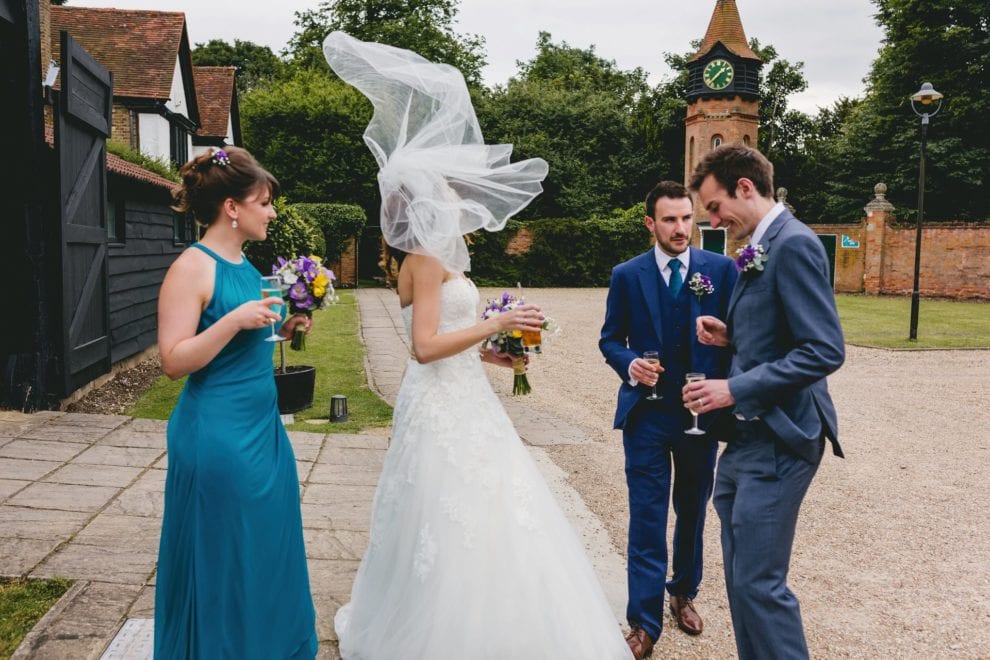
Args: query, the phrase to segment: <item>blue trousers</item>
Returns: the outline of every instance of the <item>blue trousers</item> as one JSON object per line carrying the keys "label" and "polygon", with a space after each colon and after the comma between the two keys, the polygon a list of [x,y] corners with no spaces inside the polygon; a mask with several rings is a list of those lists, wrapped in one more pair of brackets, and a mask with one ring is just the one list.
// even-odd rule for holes
{"label": "blue trousers", "polygon": [[739,660],[804,659],[809,657],[797,598],[786,585],[793,542],[800,506],[818,467],[784,448],[761,421],[739,424],[740,432],[729,444],[719,459],[714,498],[714,507],[721,521],[725,579]]}
{"label": "blue trousers", "polygon": [[[641,626],[655,641],[662,632],[665,587],[670,594],[695,598],[702,578],[703,552],[703,534],[707,502],[711,496],[717,443],[705,436],[684,436],[682,420],[643,414],[632,417],[624,430],[625,467],[629,497],[630,512],[627,571],[629,598],[627,608],[627,619],[631,625]],[[673,547],[673,575],[666,582],[668,568],[667,523],[671,495],[676,518]]]}

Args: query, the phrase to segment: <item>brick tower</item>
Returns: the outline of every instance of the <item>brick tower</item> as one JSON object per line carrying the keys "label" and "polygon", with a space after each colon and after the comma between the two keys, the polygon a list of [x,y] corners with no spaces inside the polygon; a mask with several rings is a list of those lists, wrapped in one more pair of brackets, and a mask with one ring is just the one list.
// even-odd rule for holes
{"label": "brick tower", "polygon": [[688,61],[689,76],[686,120],[685,183],[696,165],[708,152],[722,144],[739,143],[756,146],[759,121],[759,72],[763,62],[748,44],[735,0],[718,0],[703,41],[699,49]]}

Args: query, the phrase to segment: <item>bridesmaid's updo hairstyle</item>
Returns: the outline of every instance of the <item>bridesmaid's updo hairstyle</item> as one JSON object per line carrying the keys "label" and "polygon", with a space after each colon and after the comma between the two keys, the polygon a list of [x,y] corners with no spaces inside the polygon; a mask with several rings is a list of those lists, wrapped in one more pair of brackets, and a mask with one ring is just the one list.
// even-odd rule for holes
{"label": "bridesmaid's updo hairstyle", "polygon": [[173,190],[173,209],[181,213],[192,212],[197,222],[208,227],[219,215],[224,200],[231,198],[242,202],[261,189],[266,189],[274,199],[280,195],[280,186],[274,176],[262,167],[248,151],[242,148],[231,146],[220,149],[212,149],[185,163],[180,169],[182,184]]}

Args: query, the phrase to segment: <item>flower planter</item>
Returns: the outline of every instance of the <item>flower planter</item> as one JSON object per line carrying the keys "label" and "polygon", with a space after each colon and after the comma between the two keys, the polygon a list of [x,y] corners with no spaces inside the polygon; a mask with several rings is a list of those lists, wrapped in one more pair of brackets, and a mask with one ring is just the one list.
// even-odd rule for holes
{"label": "flower planter", "polygon": [[283,371],[276,369],[274,374],[278,396],[278,406],[281,414],[294,413],[308,408],[312,406],[314,394],[316,370],[314,366],[287,366]]}

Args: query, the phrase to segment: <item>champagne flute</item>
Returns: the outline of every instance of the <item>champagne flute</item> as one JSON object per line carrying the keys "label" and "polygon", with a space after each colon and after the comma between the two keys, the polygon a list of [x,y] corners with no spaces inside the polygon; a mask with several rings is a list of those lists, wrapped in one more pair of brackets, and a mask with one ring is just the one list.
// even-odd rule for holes
{"label": "champagne flute", "polygon": [[646,397],[646,400],[659,400],[663,398],[663,396],[657,394],[657,385],[660,379],[659,370],[660,365],[659,354],[657,351],[645,351],[643,354],[643,358],[654,370],[658,372],[657,381],[652,387],[652,391],[651,395]]}
{"label": "champagne flute", "polygon": [[[698,427],[698,419],[699,413],[687,403],[685,405],[693,416],[693,427],[684,431],[685,433],[691,435],[704,435],[707,433]],[[690,384],[690,383],[702,381],[706,379],[706,377],[704,373],[691,372],[686,374],[686,383]]]}
{"label": "champagne flute", "polygon": [[[522,331],[521,341],[524,348],[528,350],[532,349],[532,352],[541,353],[542,335],[542,330],[530,331]],[[523,296],[523,290],[520,282],[517,282],[518,297],[521,304],[525,303]]]}
{"label": "champagne flute", "polygon": [[[269,297],[282,297],[282,281],[280,276],[263,276],[261,279],[261,286],[260,291],[262,300]],[[271,342],[275,342],[284,341],[286,338],[276,333],[275,326],[275,321],[271,325],[271,337],[267,337],[264,341]],[[270,309],[280,315],[281,315],[283,305],[271,305]]]}

